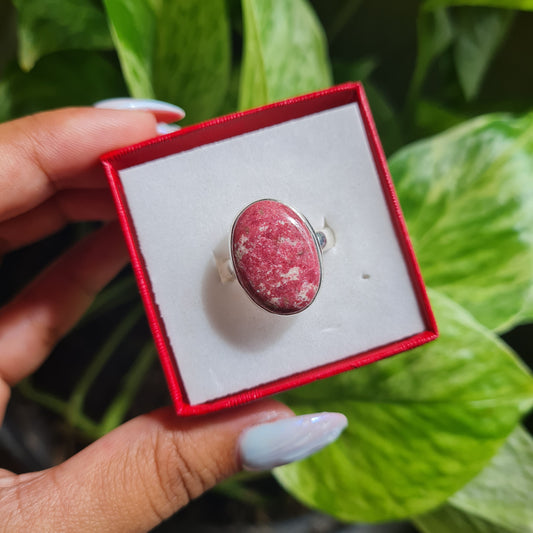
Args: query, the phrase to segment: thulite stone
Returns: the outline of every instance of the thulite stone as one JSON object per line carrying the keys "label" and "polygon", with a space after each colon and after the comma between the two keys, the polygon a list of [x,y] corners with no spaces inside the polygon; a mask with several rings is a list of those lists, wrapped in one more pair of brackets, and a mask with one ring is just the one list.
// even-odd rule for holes
{"label": "thulite stone", "polygon": [[313,230],[300,215],[287,205],[273,200],[261,200],[250,205],[240,213],[234,224],[231,239],[231,253],[237,279],[248,294],[259,306],[271,312],[279,314],[293,314],[304,310],[313,302],[320,287],[321,279],[321,253],[315,240]]}

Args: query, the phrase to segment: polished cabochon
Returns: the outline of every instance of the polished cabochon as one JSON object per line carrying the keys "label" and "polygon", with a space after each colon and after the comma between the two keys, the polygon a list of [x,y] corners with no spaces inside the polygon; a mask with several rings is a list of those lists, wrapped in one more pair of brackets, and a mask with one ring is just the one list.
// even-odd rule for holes
{"label": "polished cabochon", "polygon": [[322,281],[322,254],[316,234],[306,219],[291,207],[277,200],[263,199],[250,204],[237,217],[232,227],[230,248],[234,271],[239,283],[254,302],[265,310],[275,314],[288,315],[299,313],[309,307],[317,296]]}

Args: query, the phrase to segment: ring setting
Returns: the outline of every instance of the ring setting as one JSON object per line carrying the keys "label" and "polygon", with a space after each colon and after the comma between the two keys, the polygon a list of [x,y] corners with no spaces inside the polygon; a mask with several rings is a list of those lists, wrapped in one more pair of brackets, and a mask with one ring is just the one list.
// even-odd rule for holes
{"label": "ring setting", "polygon": [[230,239],[230,267],[239,283],[249,297],[260,307],[268,312],[280,315],[292,315],[302,312],[312,304],[318,294],[322,281],[322,252],[332,247],[334,243],[333,233],[327,228],[316,232],[306,218],[293,208],[279,201],[271,199],[263,199],[251,203],[240,212],[233,223]]}

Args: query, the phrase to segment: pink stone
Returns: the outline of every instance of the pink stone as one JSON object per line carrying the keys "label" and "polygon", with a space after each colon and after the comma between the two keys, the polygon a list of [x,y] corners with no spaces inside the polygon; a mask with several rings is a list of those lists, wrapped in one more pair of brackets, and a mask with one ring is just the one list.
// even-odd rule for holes
{"label": "pink stone", "polygon": [[261,307],[276,314],[292,314],[300,312],[307,308],[315,299],[321,283],[321,253],[312,229],[302,216],[287,205],[274,200],[260,200],[250,205],[241,212],[234,223],[231,239],[231,253],[236,277],[249,296]]}

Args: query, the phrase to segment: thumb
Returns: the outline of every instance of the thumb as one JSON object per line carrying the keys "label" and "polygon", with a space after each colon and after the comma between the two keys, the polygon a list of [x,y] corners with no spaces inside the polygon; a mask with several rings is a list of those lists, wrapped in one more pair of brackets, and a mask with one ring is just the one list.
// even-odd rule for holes
{"label": "thumb", "polygon": [[[7,517],[8,530],[93,531],[145,531],[152,528],[215,484],[240,470],[247,457],[252,468],[268,468],[309,454],[336,438],[346,423],[343,415],[308,415],[304,417],[291,417],[292,411],[278,402],[266,400],[217,414],[194,418],[177,418],[169,407],[135,418],[94,443],[64,463],[41,473],[24,475],[5,479],[0,490],[3,517]],[[246,450],[240,450],[239,443],[244,440],[245,444]],[[240,441],[241,433],[253,426]],[[281,424],[284,428],[271,430]]]}
{"label": "thumb", "polygon": [[[19,476],[19,482],[12,494],[13,502],[7,506],[12,523],[8,520],[7,530],[24,531],[40,530],[53,531],[147,531],[217,483],[240,469],[239,460],[236,450],[238,436],[245,427],[292,415],[289,409],[273,400],[202,417],[178,418],[170,408],[164,408],[131,420],[103,437],[60,465],[40,473]],[[6,498],[0,498],[3,503],[2,516],[6,516]],[[17,509],[16,500],[26,502]]]}

